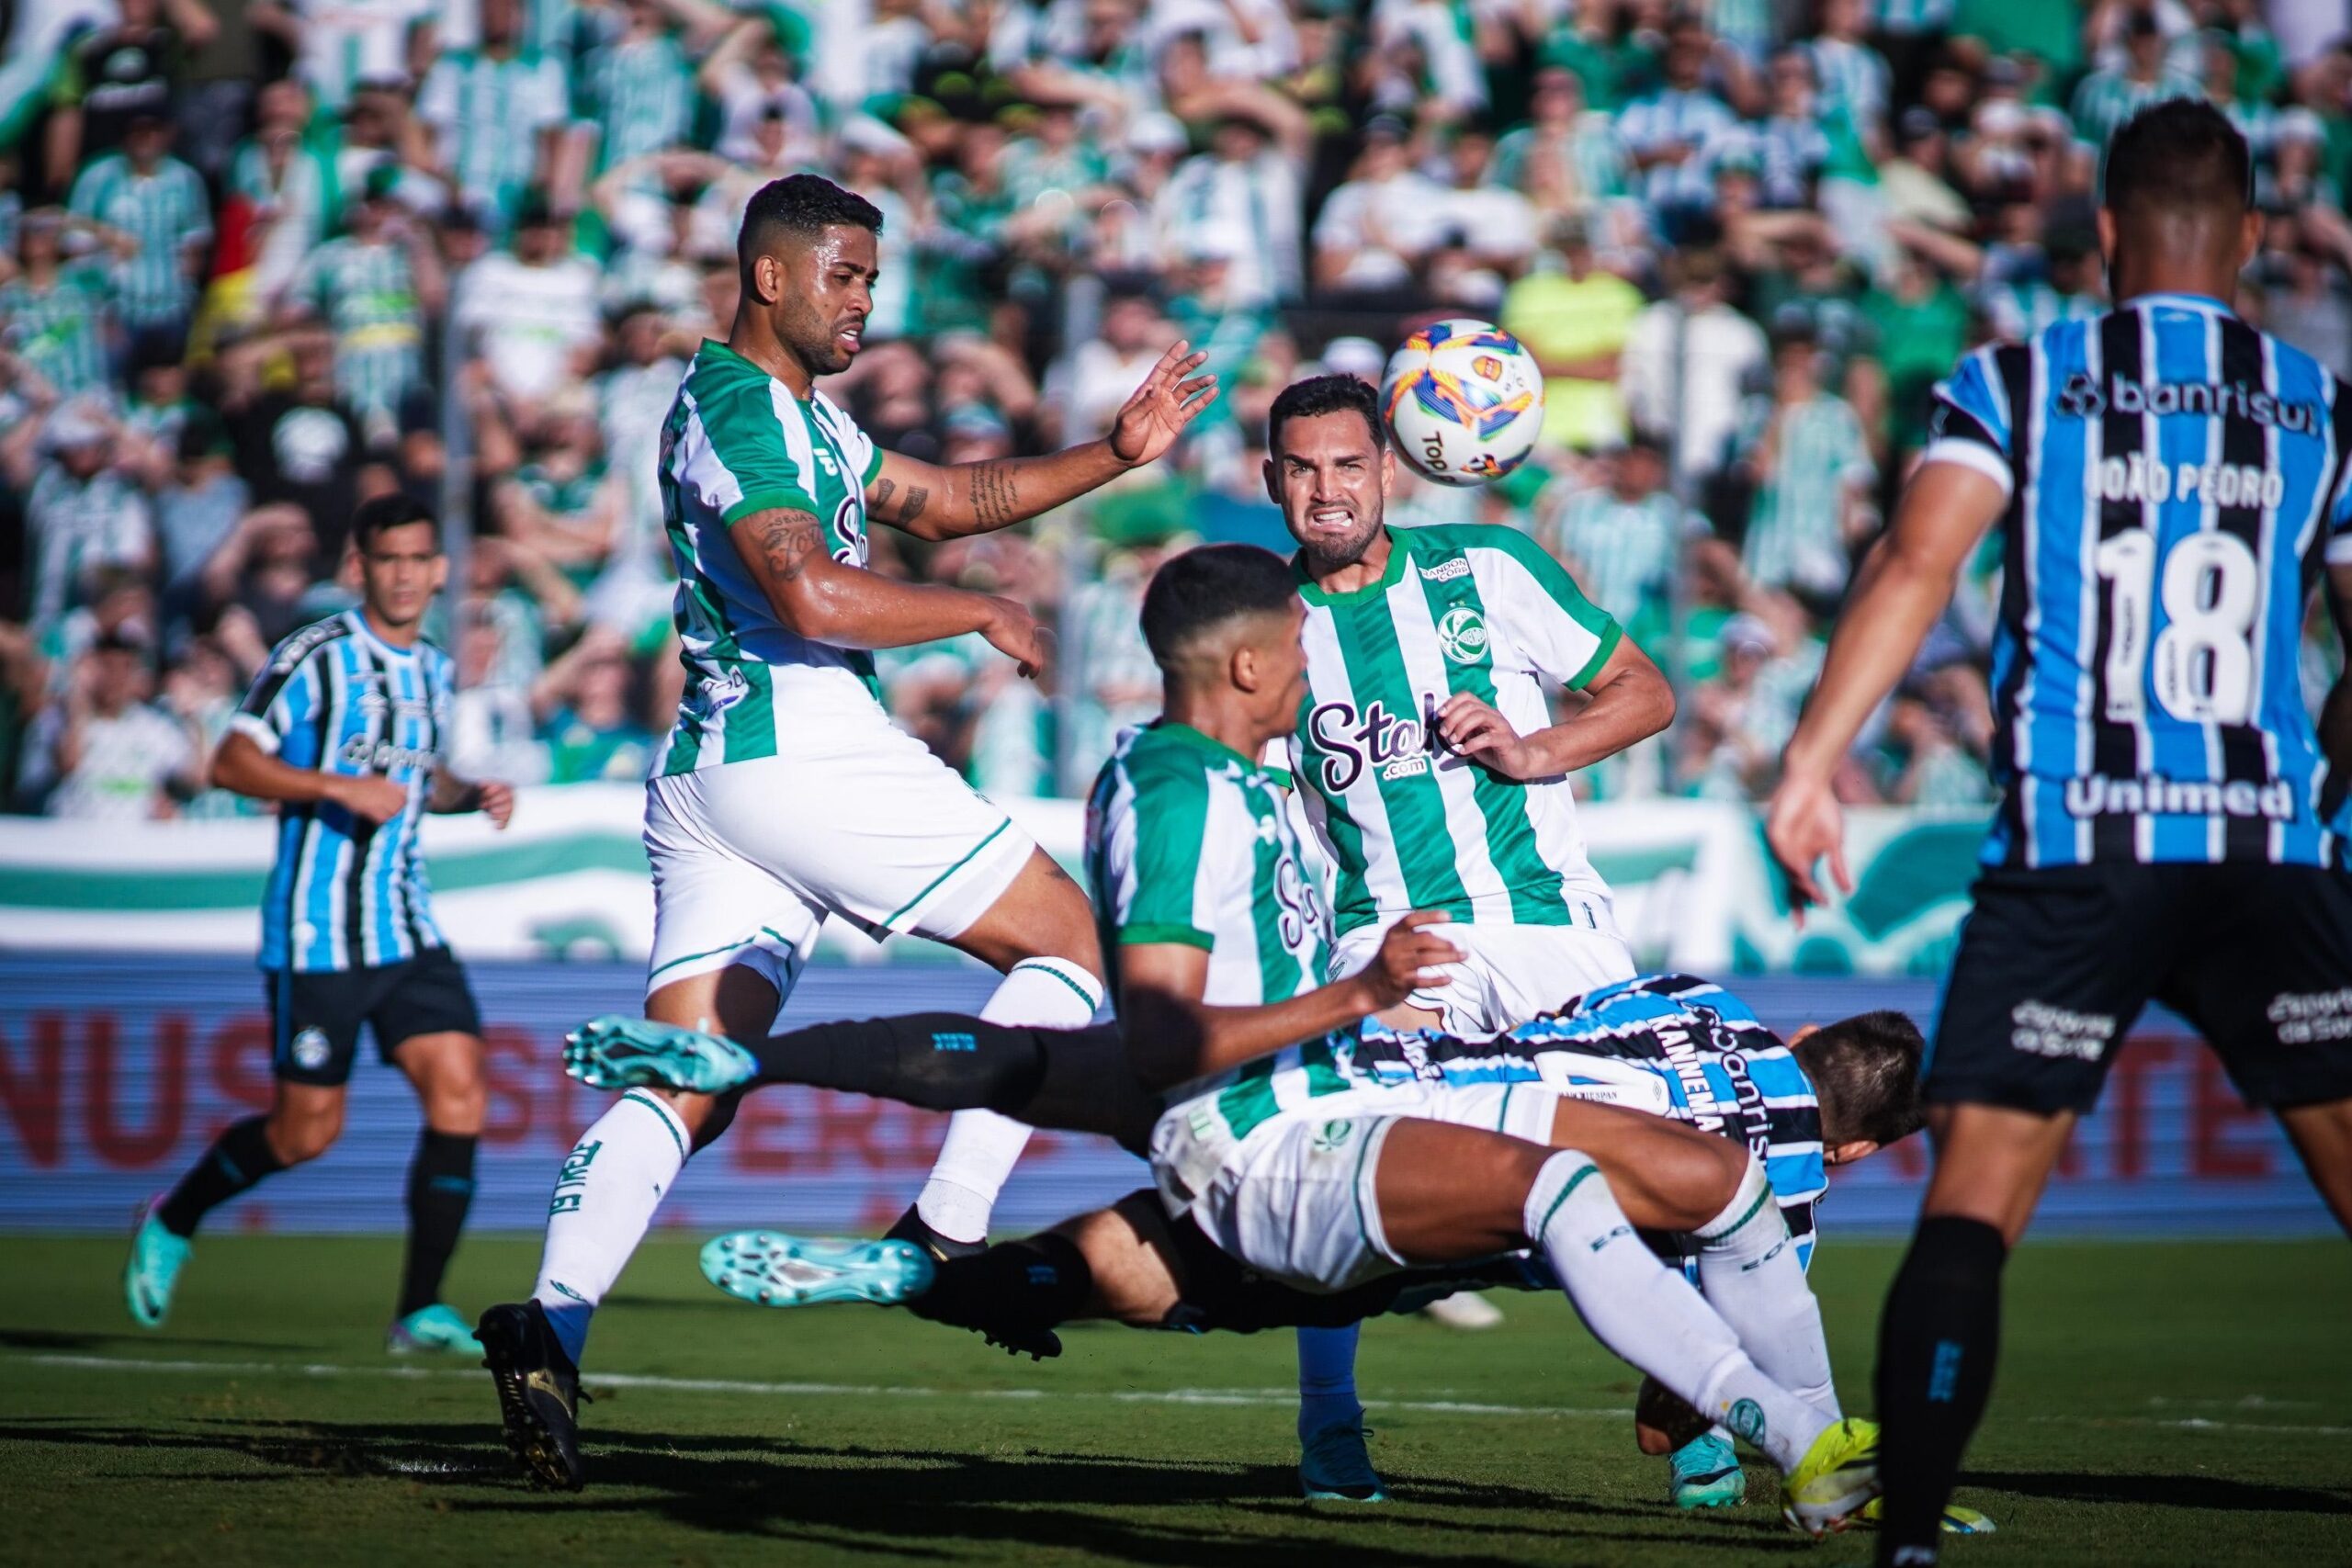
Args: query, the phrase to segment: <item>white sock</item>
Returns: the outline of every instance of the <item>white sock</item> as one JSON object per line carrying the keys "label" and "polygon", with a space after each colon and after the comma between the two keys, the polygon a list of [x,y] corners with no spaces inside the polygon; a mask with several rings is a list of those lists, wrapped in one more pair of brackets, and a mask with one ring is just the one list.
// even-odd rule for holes
{"label": "white sock", "polygon": [[1737,1194],[1722,1213],[1692,1235],[1699,1243],[1699,1286],[1706,1300],[1735,1331],[1750,1358],[1761,1371],[1834,1420],[1841,1416],[1820,1313],[1792,1238],[1760,1162],[1751,1156]]}
{"label": "white sock", "polygon": [[1363,1412],[1355,1385],[1355,1362],[1360,1324],[1337,1327],[1300,1327],[1296,1331],[1300,1402],[1298,1430],[1302,1443],[1314,1433],[1329,1426],[1362,1421]]}
{"label": "white sock", "polygon": [[662,1199],[676,1179],[686,1159],[691,1137],[673,1110],[649,1093],[633,1089],[616,1101],[581,1137],[566,1159],[553,1192],[539,1272],[532,1292],[575,1366],[580,1364],[591,1317],[642,1238]]}
{"label": "white sock", "polygon": [[[974,1243],[985,1240],[994,1202],[1032,1134],[1029,1126],[990,1111],[977,1109],[955,1112],[931,1174],[916,1200],[917,1214],[933,1230],[953,1240]],[[1056,957],[1022,960],[1009,970],[978,1016],[984,1021],[1001,1025],[1079,1029],[1091,1022],[1102,1001],[1102,982],[1075,963]]]}
{"label": "white sock", "polygon": [[1545,1162],[1529,1193],[1522,1224],[1530,1240],[1543,1248],[1581,1318],[1603,1346],[1767,1453],[1786,1472],[1829,1421],[1794,1394],[1766,1378],[1743,1353],[1735,1332],[1679,1274],[1666,1268],[1634,1232],[1596,1165],[1579,1151],[1561,1150]]}

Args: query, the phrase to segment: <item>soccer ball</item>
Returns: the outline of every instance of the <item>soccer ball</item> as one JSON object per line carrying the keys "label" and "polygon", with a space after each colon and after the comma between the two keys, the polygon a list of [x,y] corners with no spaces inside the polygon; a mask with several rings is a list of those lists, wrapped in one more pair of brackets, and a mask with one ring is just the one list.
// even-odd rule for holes
{"label": "soccer ball", "polygon": [[1535,444],[1543,421],[1543,378],[1532,355],[1510,333],[1486,321],[1456,319],[1438,322],[1410,335],[1388,361],[1380,395],[1399,456],[1419,475],[1441,484],[1467,487],[1498,479],[1522,463]]}

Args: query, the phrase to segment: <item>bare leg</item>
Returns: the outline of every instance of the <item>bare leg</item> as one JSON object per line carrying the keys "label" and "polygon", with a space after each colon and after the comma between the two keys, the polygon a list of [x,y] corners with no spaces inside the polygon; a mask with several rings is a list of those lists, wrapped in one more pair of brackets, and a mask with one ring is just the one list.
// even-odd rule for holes
{"label": "bare leg", "polygon": [[2278,1112],[2279,1120],[2297,1148],[2314,1184],[2340,1225],[2352,1234],[2352,1100],[2342,1100],[2291,1108]]}

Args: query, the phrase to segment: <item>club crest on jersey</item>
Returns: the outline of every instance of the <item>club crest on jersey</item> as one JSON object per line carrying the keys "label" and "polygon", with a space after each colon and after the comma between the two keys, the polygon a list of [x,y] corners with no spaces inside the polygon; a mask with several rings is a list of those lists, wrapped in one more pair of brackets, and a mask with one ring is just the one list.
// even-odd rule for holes
{"label": "club crest on jersey", "polygon": [[291,1043],[290,1054],[296,1065],[306,1070],[315,1071],[326,1066],[331,1054],[331,1047],[323,1030],[311,1026],[296,1034]]}
{"label": "club crest on jersey", "polygon": [[1487,654],[1489,643],[1488,632],[1477,610],[1467,605],[1456,605],[1448,609],[1438,620],[1436,634],[1442,649],[1448,660],[1458,664],[1473,664],[1480,661]]}

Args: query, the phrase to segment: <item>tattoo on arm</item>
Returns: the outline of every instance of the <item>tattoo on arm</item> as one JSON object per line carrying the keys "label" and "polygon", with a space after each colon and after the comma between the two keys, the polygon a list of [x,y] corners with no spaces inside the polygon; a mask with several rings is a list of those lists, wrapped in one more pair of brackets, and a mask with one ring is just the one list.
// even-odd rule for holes
{"label": "tattoo on arm", "polygon": [[873,515],[887,518],[888,514],[887,510],[896,489],[895,482],[884,477],[877,481],[875,495],[869,508]]}
{"label": "tattoo on arm", "polygon": [[910,485],[897,522],[902,526],[910,526],[925,509],[929,500],[929,490],[925,487]]}
{"label": "tattoo on arm", "polygon": [[825,556],[820,528],[814,516],[802,511],[782,511],[758,515],[754,520],[755,542],[770,571],[782,582],[790,583],[798,581],[811,558]]}
{"label": "tattoo on arm", "polygon": [[975,518],[982,528],[996,528],[1011,522],[1019,514],[1019,500],[1012,461],[999,459],[976,465],[969,477]]}

